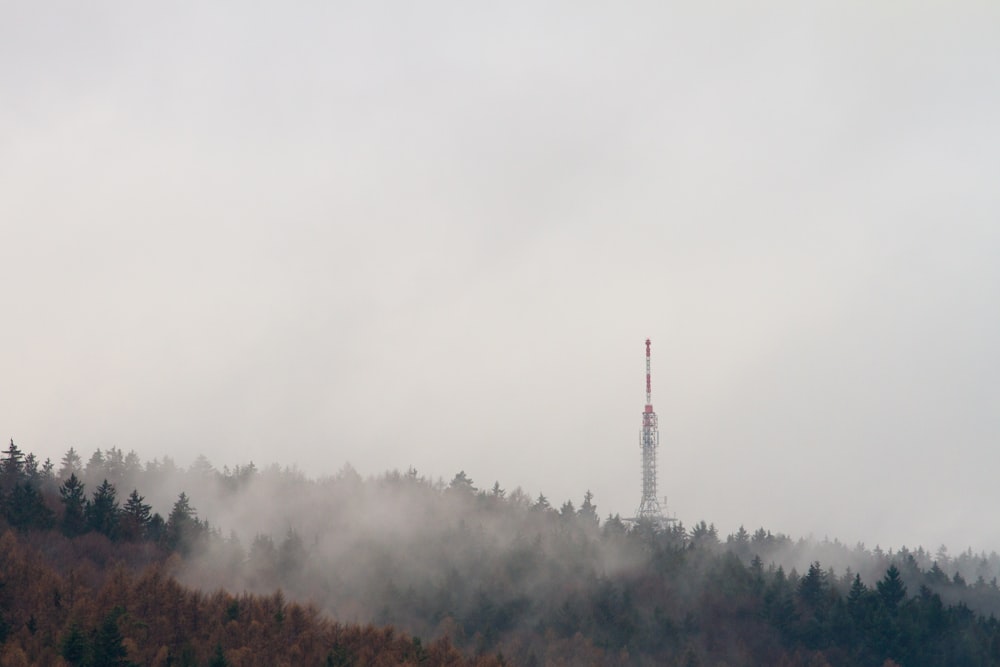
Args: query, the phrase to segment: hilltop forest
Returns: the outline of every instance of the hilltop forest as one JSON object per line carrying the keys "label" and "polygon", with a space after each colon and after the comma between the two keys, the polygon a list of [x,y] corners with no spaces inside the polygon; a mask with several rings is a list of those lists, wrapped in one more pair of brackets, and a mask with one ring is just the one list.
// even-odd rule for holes
{"label": "hilltop forest", "polygon": [[0,461],[0,666],[15,665],[739,665],[1000,665],[1000,555],[903,548],[890,552],[832,541],[797,540],[762,528],[721,536],[711,523],[629,524],[610,514],[602,519],[591,493],[560,503],[494,482],[480,487],[462,471],[448,481],[427,479],[413,469],[364,479],[348,465],[335,475],[313,479],[293,468],[244,466],[217,470],[203,456],[184,469],[167,458],[142,463],[134,452],[96,451],[86,461],[71,448],[57,465],[23,451],[12,440]]}

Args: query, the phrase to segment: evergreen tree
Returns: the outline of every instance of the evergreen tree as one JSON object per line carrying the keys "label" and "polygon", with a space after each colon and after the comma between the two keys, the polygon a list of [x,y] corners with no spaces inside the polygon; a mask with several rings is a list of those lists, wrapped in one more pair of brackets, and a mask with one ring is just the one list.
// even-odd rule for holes
{"label": "evergreen tree", "polygon": [[74,622],[60,643],[60,655],[68,662],[75,667],[86,665],[90,646],[87,637],[81,630],[78,624]]}
{"label": "evergreen tree", "polygon": [[57,476],[61,479],[68,479],[71,475],[75,475],[79,476],[82,472],[82,460],[73,447],[71,447],[64,456],[61,462],[61,466]]}
{"label": "evergreen tree", "polygon": [[23,483],[16,485],[7,501],[5,510],[8,521],[12,527],[23,530],[34,529],[46,530],[52,527],[54,518],[52,511],[46,506],[40,493],[30,481],[25,480]]}
{"label": "evergreen tree", "polygon": [[719,545],[718,532],[714,524],[707,524],[703,519],[700,522],[696,523],[691,532],[691,542],[694,547],[715,547]]}
{"label": "evergreen tree", "polygon": [[123,638],[118,626],[118,619],[125,611],[121,608],[116,606],[104,619],[99,629],[95,631],[93,646],[93,659],[91,663],[94,667],[129,667],[130,663],[127,660],[127,652],[123,643]]}
{"label": "evergreen tree", "polygon": [[124,475],[125,465],[124,453],[119,447],[111,447],[106,452],[104,458],[104,474],[115,484],[120,484]]}
{"label": "evergreen tree", "polygon": [[34,484],[38,484],[40,475],[39,464],[37,458],[34,454],[29,452],[24,458],[23,469],[23,476]]}
{"label": "evergreen tree", "polygon": [[250,546],[247,563],[247,567],[251,577],[254,581],[265,587],[271,587],[277,572],[278,562],[277,550],[271,537],[263,534],[257,534]]}
{"label": "evergreen tree", "polygon": [[118,533],[120,508],[117,500],[115,488],[106,478],[94,493],[92,501],[84,508],[88,527],[92,530],[102,533],[110,539],[117,539]]}
{"label": "evergreen tree", "polygon": [[124,459],[123,466],[123,479],[134,483],[142,471],[142,466],[141,461],[138,455],[134,450],[130,450]]}
{"label": "evergreen tree", "polygon": [[10,444],[7,450],[3,452],[4,455],[2,460],[0,460],[0,471],[7,474],[13,474],[18,475],[22,473],[24,462],[24,454],[15,444],[12,438]]}
{"label": "evergreen tree", "polygon": [[3,452],[3,457],[0,461],[0,491],[9,492],[20,483],[24,473],[24,454],[15,444],[11,438],[9,448]]}
{"label": "evergreen tree", "polygon": [[147,540],[156,543],[161,543],[165,540],[166,530],[166,523],[163,518],[159,513],[153,513],[146,528],[145,535]]}
{"label": "evergreen tree", "polygon": [[868,593],[868,588],[861,580],[859,574],[856,574],[853,581],[847,597],[847,604],[853,615],[856,610],[860,610]]}
{"label": "evergreen tree", "polygon": [[620,536],[624,536],[628,529],[618,513],[614,515],[609,514],[605,521],[603,529],[603,533],[605,537],[613,535]]}
{"label": "evergreen tree", "polygon": [[305,547],[301,538],[295,530],[289,529],[284,540],[278,549],[277,560],[279,574],[286,577],[293,576],[297,576],[306,560],[306,552]]}
{"label": "evergreen tree", "polygon": [[776,571],[770,584],[765,591],[763,599],[765,614],[772,626],[787,638],[791,635],[791,627],[797,617],[792,596],[792,585],[785,573],[783,567],[779,566]]}
{"label": "evergreen tree", "polygon": [[449,485],[449,489],[461,492],[473,493],[477,490],[472,481],[467,475],[464,470],[457,473]]}
{"label": "evergreen tree", "polygon": [[120,519],[120,526],[123,538],[130,540],[138,540],[147,536],[147,532],[151,519],[151,506],[143,502],[145,497],[139,495],[134,488],[127,500],[121,512]]}
{"label": "evergreen tree", "polygon": [[540,493],[535,503],[531,507],[532,510],[542,512],[552,509],[548,500],[544,495]]}
{"label": "evergreen tree", "polygon": [[826,575],[817,561],[810,565],[806,575],[801,580],[799,584],[798,594],[803,603],[814,609],[820,607],[823,602],[827,589],[827,582]]}
{"label": "evergreen tree", "polygon": [[900,572],[894,563],[888,569],[885,576],[881,581],[877,582],[877,589],[885,608],[891,612],[895,612],[899,605],[906,596],[906,588],[901,579]]}
{"label": "evergreen tree", "polygon": [[99,479],[106,479],[108,476],[105,467],[105,460],[103,452],[98,448],[92,455],[87,464],[83,473],[84,479],[91,483],[95,483]]}
{"label": "evergreen tree", "polygon": [[49,457],[42,464],[40,475],[41,482],[46,485],[51,484],[54,479],[54,464]]}
{"label": "evergreen tree", "polygon": [[212,657],[209,662],[208,667],[227,667],[230,663],[226,660],[224,652],[221,644],[217,643]]}
{"label": "evergreen tree", "polygon": [[71,537],[81,534],[87,529],[87,522],[85,512],[87,503],[84,493],[84,484],[78,479],[76,475],[71,473],[68,479],[59,487],[59,492],[64,508],[62,524],[62,531],[66,536]]}
{"label": "evergreen tree", "polygon": [[583,502],[578,512],[579,516],[583,519],[585,523],[589,523],[595,525],[599,523],[599,517],[597,513],[597,506],[592,501],[594,496],[589,489],[585,493]]}
{"label": "evergreen tree", "polygon": [[184,553],[189,552],[203,532],[203,526],[197,518],[196,510],[191,506],[186,493],[182,492],[175,503],[166,523],[164,536],[165,544],[169,549],[178,550]]}

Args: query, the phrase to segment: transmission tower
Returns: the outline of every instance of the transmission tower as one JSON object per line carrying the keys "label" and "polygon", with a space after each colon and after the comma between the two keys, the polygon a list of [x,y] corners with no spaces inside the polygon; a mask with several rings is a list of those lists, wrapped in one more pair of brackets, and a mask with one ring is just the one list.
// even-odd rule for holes
{"label": "transmission tower", "polygon": [[645,342],[646,350],[646,402],[642,418],[642,428],[640,438],[640,442],[642,454],[642,495],[640,504],[635,517],[635,521],[651,520],[661,524],[667,520],[664,516],[657,497],[657,473],[656,454],[659,442],[658,420],[651,401],[651,377],[650,354],[651,343],[648,338]]}

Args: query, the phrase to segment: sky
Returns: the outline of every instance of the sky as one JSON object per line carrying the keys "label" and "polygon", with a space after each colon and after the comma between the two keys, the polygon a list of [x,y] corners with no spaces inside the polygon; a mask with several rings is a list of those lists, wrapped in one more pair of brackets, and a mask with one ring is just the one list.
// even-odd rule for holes
{"label": "sky", "polygon": [[334,474],[348,462],[365,476],[409,467],[447,482],[461,469],[477,484],[545,494],[555,506],[593,491],[600,514],[632,515],[639,503],[645,338],[652,339],[653,404],[660,418],[659,493],[686,526],[705,518],[726,534],[742,526],[888,548],[902,545],[1000,550],[1000,526],[990,518],[1000,499],[1000,61],[1000,5],[995,2],[552,2],[48,3],[0,1],[0,435],[44,458],[114,446],[187,465],[202,453],[215,465],[295,465],[313,477]]}

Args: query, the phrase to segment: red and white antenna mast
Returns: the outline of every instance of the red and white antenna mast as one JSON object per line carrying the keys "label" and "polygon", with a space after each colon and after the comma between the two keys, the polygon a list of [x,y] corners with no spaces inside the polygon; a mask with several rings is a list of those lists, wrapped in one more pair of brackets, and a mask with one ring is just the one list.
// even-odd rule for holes
{"label": "red and white antenna mast", "polygon": [[645,342],[646,350],[646,401],[645,412],[649,413],[653,411],[651,400],[651,341],[647,338]]}
{"label": "red and white antenna mast", "polygon": [[640,444],[642,452],[642,495],[640,505],[636,513],[636,521],[651,520],[661,524],[666,521],[663,515],[657,496],[657,476],[656,453],[659,442],[658,421],[657,416],[653,409],[651,398],[651,341],[646,338],[646,403],[642,418],[642,428],[640,436]]}

